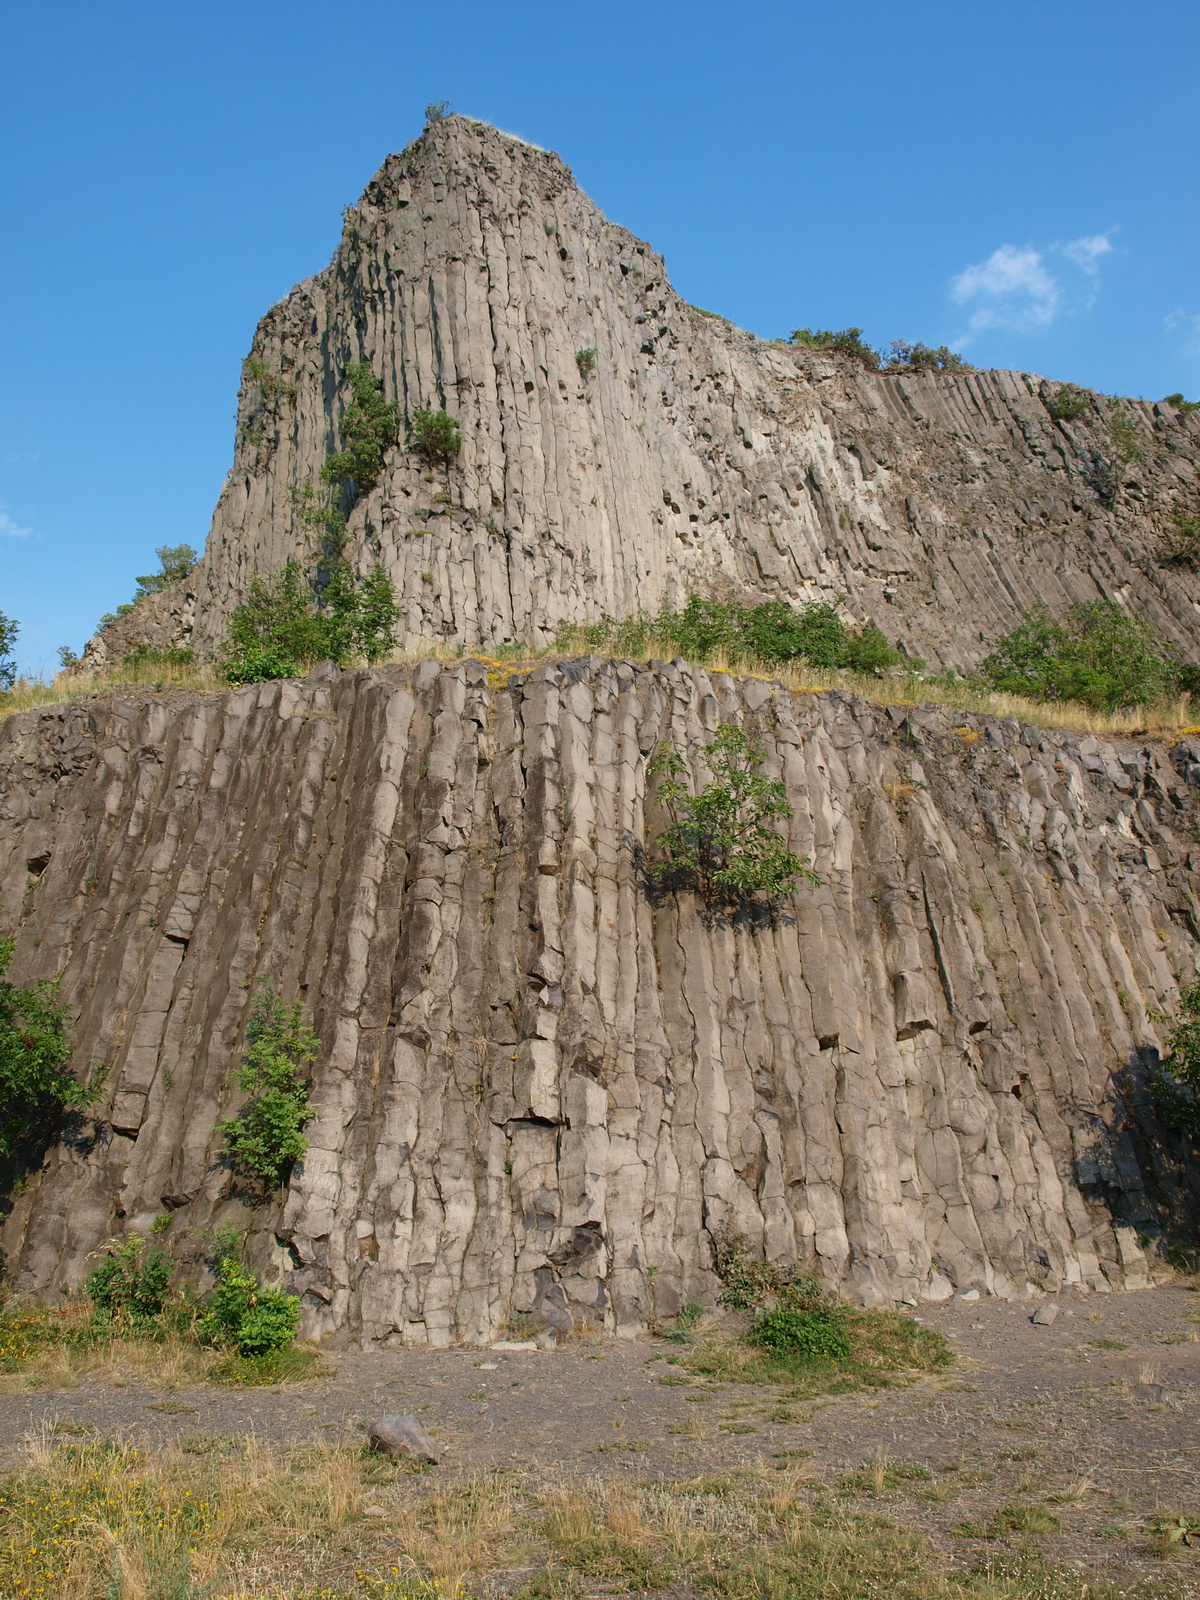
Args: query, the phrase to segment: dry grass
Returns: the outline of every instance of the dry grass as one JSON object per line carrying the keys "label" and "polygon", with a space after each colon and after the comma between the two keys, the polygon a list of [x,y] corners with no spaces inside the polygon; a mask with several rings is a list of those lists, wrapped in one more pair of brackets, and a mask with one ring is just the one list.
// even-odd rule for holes
{"label": "dry grass", "polygon": [[201,691],[228,691],[230,685],[215,673],[211,666],[198,664],[191,666],[155,666],[150,677],[145,667],[115,667],[102,674],[63,672],[48,680],[18,679],[10,693],[0,693],[0,721],[16,713],[67,704],[89,696],[122,688],[137,689],[145,693],[161,692],[170,689]]}
{"label": "dry grass", "polygon": [[[838,1503],[800,1464],[773,1471],[761,1466],[689,1481],[591,1477],[571,1483],[537,1481],[529,1471],[452,1475],[397,1468],[358,1448],[320,1443],[285,1450],[252,1438],[187,1441],[149,1453],[123,1440],[62,1443],[47,1426],[27,1438],[24,1463],[0,1482],[0,1594],[13,1600],[272,1600],[466,1600],[467,1596],[506,1594],[533,1600],[672,1590],[749,1600],[1098,1600],[1105,1592],[1077,1571],[1055,1569],[1027,1553],[1004,1568],[991,1556],[987,1568],[951,1571],[930,1555],[919,1535],[900,1523]],[[995,1519],[991,1540],[1053,1532],[1055,1519],[1035,1506],[1008,1506]],[[863,1469],[865,1492],[881,1494],[912,1469],[881,1455]]]}
{"label": "dry grass", "polygon": [[[842,671],[766,663],[716,652],[694,664],[708,670],[775,683],[794,694],[850,693],[885,706],[947,705],[981,715],[1106,736],[1140,734],[1174,739],[1186,732],[1195,732],[1200,710],[1187,695],[1107,714],[1073,702],[1041,703],[1003,694],[979,692],[967,685],[919,679],[883,679]],[[230,686],[210,665],[174,666],[163,664],[150,667],[116,667],[101,675],[61,672],[51,681],[19,680],[11,693],[0,696],[0,720],[16,712],[56,705],[126,686],[148,693],[177,689],[226,693]],[[429,658],[449,667],[470,660],[485,666],[491,686],[504,689],[514,676],[526,675],[537,667],[579,657],[582,651],[505,652],[501,655],[436,648],[418,656],[394,655],[387,665],[412,665]],[[671,641],[650,639],[644,651],[626,658],[646,663],[676,658]],[[966,749],[977,741],[978,731],[966,726],[958,731]]]}
{"label": "dry grass", "polygon": [[164,1600],[213,1591],[238,1553],[251,1545],[300,1549],[315,1540],[327,1540],[361,1515],[364,1491],[361,1451],[324,1447],[281,1454],[250,1437],[239,1442],[235,1453],[198,1455],[177,1447],[150,1454],[126,1442],[111,1440],[63,1444],[45,1427],[26,1439],[28,1466],[6,1478],[0,1498],[0,1593],[13,1597],[69,1596],[76,1600]]}

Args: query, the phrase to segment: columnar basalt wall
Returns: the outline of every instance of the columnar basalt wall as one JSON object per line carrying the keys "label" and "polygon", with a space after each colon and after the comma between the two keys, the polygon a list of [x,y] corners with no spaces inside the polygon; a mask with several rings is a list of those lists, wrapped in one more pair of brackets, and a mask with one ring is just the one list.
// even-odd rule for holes
{"label": "columnar basalt wall", "polygon": [[[82,1279],[99,1244],[174,1211],[166,1241],[193,1275],[216,1225],[248,1228],[255,1262],[302,1295],[307,1333],[341,1339],[485,1340],[513,1309],[632,1331],[690,1294],[713,1300],[713,1230],[729,1223],[774,1259],[799,1262],[860,1302],[918,1301],[973,1289],[1014,1297],[1073,1284],[1097,1291],[1145,1283],[1162,1265],[1153,1243],[1164,1216],[1192,1214],[1187,1164],[1151,1116],[1144,1079],[1158,1042],[1149,1015],[1174,1004],[1176,973],[1193,970],[1199,921],[1194,796],[1200,748],[1108,744],[928,707],[895,709],[671,666],[581,659],[499,682],[479,663],[326,675],[216,695],[102,696],[0,725],[0,924],[17,936],[16,978],[58,973],[77,1021],[76,1069],[102,1061],[110,1074],[98,1122],[53,1147],[12,1204],[1,1241],[19,1289],[46,1297]],[[664,824],[646,767],[657,740],[673,739],[702,777],[697,752],[725,719],[757,730],[795,808],[791,841],[821,875],[762,927],[706,921],[690,894],[653,900],[642,879],[643,852]],[[220,1159],[219,1118],[231,1111],[251,981],[262,976],[308,1004],[320,1038],[310,1150],[281,1201],[248,1206]]]}
{"label": "columnar basalt wall", "polygon": [[[290,556],[315,556],[316,536],[295,501],[316,485],[349,398],[346,366],[366,360],[408,424],[416,407],[444,407],[460,422],[464,446],[450,473],[432,474],[407,439],[390,456],[379,484],[350,513],[347,552],[362,570],[382,562],[403,600],[402,649],[548,641],[561,621],[627,615],[696,590],[801,601],[843,596],[852,621],[873,616],[891,639],[932,664],[967,668],[1030,607],[1110,597],[1141,612],[1190,659],[1200,659],[1200,580],[1161,559],[1174,515],[1200,510],[1200,413],[1091,395],[1084,418],[1056,420],[1057,383],[1013,371],[880,377],[853,360],[765,342],[683,302],[669,286],[661,257],[599,213],[558,158],[463,117],[449,117],[383,166],[353,209],[330,267],[301,284],[260,322],[240,393],[235,454],[202,561],[186,592],[158,598],[95,639],[87,660],[98,667],[138,642],[215,644],[252,573],[275,573]],[[576,355],[593,349],[596,370],[583,378]]]}

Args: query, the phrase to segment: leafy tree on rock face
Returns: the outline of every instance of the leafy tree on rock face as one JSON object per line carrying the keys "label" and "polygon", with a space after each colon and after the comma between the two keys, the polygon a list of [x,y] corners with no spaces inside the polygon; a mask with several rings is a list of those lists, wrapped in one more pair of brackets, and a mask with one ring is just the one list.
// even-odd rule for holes
{"label": "leafy tree on rock face", "polygon": [[140,576],[136,579],[137,586],[135,601],[145,595],[158,592],[172,584],[185,580],[198,560],[197,552],[190,545],[183,544],[173,547],[165,546],[156,548],[155,553],[159,559],[161,570],[155,574]]}
{"label": "leafy tree on rock face", "polygon": [[0,939],[0,1154],[11,1156],[19,1140],[30,1133],[51,1132],[65,1109],[86,1107],[93,1096],[68,1071],[72,1042],[67,1006],[58,997],[58,979],[40,979],[27,988],[15,986],[5,977],[14,952],[13,939]]}
{"label": "leafy tree on rock face", "polygon": [[418,407],[413,413],[412,432],[414,442],[418,450],[425,456],[432,470],[440,461],[448,467],[461,448],[461,434],[455,421],[443,410],[434,411]]}
{"label": "leafy tree on rock face", "polygon": [[261,981],[255,995],[246,1034],[247,1048],[233,1081],[251,1098],[238,1114],[222,1123],[226,1148],[236,1168],[273,1190],[285,1184],[292,1168],[309,1147],[302,1130],[312,1115],[306,1076],[317,1054],[318,1040],[305,1020],[302,1001],[287,1007],[271,984]]}
{"label": "leafy tree on rock face", "polygon": [[383,398],[381,385],[368,364],[358,363],[347,368],[346,375],[353,397],[339,424],[339,432],[344,448],[328,457],[321,470],[321,479],[328,484],[352,482],[356,495],[362,495],[375,486],[381,474],[386,456],[399,440],[399,419],[396,407]]}
{"label": "leafy tree on rock face", "polygon": [[0,613],[0,691],[10,691],[16,680],[16,662],[11,658],[19,634],[20,623]]}
{"label": "leafy tree on rock face", "polygon": [[1166,1038],[1166,1050],[1158,1074],[1152,1079],[1151,1089],[1156,1108],[1165,1122],[1195,1137],[1200,1137],[1200,977],[1192,982],[1181,986],[1179,1013]]}
{"label": "leafy tree on rock face", "polygon": [[772,903],[792,891],[798,879],[819,883],[804,858],[794,854],[772,824],[794,815],[782,781],[763,778],[764,749],[733,724],[723,725],[701,757],[713,780],[696,796],[687,787],[687,769],[680,753],[668,744],[660,747],[651,768],[663,776],[657,797],[672,815],[672,823],[656,841],[661,860],[652,870],[652,880],[665,889],[693,889],[708,906],[743,905],[759,894]]}

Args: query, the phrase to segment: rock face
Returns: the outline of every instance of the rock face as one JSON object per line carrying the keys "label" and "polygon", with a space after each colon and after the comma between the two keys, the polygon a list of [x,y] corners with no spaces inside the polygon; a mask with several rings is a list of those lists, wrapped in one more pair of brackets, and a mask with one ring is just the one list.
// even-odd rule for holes
{"label": "rock face", "polygon": [[[351,211],[331,266],[300,285],[261,321],[241,388],[235,457],[194,583],[196,595],[122,623],[122,648],[188,640],[210,648],[252,572],[269,573],[317,546],[295,499],[315,487],[349,398],[346,366],[366,360],[408,424],[416,407],[446,408],[460,423],[464,446],[450,473],[433,475],[406,440],[391,454],[379,483],[350,513],[348,553],[362,570],[382,561],[404,604],[403,649],[552,640],[559,621],[627,615],[694,590],[797,600],[845,596],[852,621],[874,617],[892,641],[934,664],[968,667],[1031,606],[1107,597],[1130,603],[1190,659],[1200,659],[1200,582],[1160,558],[1173,515],[1199,506],[1200,415],[1091,394],[1082,419],[1055,420],[1056,384],[1019,372],[879,377],[854,360],[765,342],[682,302],[669,286],[661,257],[599,213],[558,158],[462,117],[448,117],[384,165]],[[595,370],[585,377],[577,357],[593,350]]]}
{"label": "rock face", "polygon": [[[550,1333],[584,1317],[628,1333],[694,1295],[713,1300],[712,1233],[727,1223],[776,1260],[797,1261],[861,1302],[1141,1285],[1159,1269],[1147,1249],[1162,1212],[1196,1213],[1181,1152],[1151,1118],[1145,1080],[1158,1043],[1148,1014],[1174,1006],[1174,972],[1192,967],[1199,924],[1194,794],[1200,746],[1114,745],[926,707],[894,709],[670,666],[581,660],[510,678],[472,662],[321,676],[216,695],[111,696],[11,717],[0,728],[0,922],[17,936],[16,979],[59,972],[77,1022],[76,1070],[101,1061],[110,1073],[98,1129],[73,1131],[14,1198],[1,1241],[19,1289],[46,1297],[86,1276],[90,1251],[171,1211],[165,1242],[194,1276],[215,1226],[247,1227],[257,1267],[301,1295],[308,1335],[371,1341],[488,1339],[515,1309]],[[642,853],[666,824],[645,767],[654,742],[668,736],[692,761],[722,720],[758,729],[795,808],[791,840],[823,880],[793,897],[774,926],[708,925],[689,894],[654,901],[641,878]],[[232,1193],[217,1121],[239,1104],[232,1082],[255,976],[305,999],[320,1037],[309,1151],[282,1202],[251,1206]]]}

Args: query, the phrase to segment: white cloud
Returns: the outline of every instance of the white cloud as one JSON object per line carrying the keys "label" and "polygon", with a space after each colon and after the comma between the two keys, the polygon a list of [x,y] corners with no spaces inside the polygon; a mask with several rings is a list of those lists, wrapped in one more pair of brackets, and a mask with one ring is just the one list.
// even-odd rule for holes
{"label": "white cloud", "polygon": [[[1060,316],[1091,309],[1099,289],[1099,260],[1113,250],[1110,230],[1061,243],[1055,242],[1044,249],[1003,244],[986,260],[968,267],[951,281],[951,297],[959,304],[970,308],[967,332],[956,342],[963,343],[984,330],[997,329],[1028,334],[1047,328]],[[1084,276],[1068,271],[1066,280],[1047,265],[1047,255],[1063,257]]]}
{"label": "white cloud", "polygon": [[13,519],[4,512],[0,511],[0,536],[8,536],[22,538],[30,537],[33,533],[32,529],[19,526]]}
{"label": "white cloud", "polygon": [[1016,331],[1029,331],[1050,325],[1057,313],[1062,291],[1058,280],[1046,270],[1041,253],[1029,247],[1022,249],[1006,244],[999,247],[986,261],[968,267],[951,282],[952,297],[961,305],[974,305],[969,318],[969,332],[974,333],[990,328],[1005,328]]}
{"label": "white cloud", "polygon": [[1183,330],[1183,351],[1190,355],[1200,355],[1200,314],[1190,314],[1178,309],[1164,318],[1164,329],[1170,333]]}
{"label": "white cloud", "polygon": [[1061,252],[1090,275],[1095,275],[1098,271],[1097,262],[1100,257],[1111,252],[1113,248],[1108,232],[1103,233],[1070,241],[1060,246]]}

